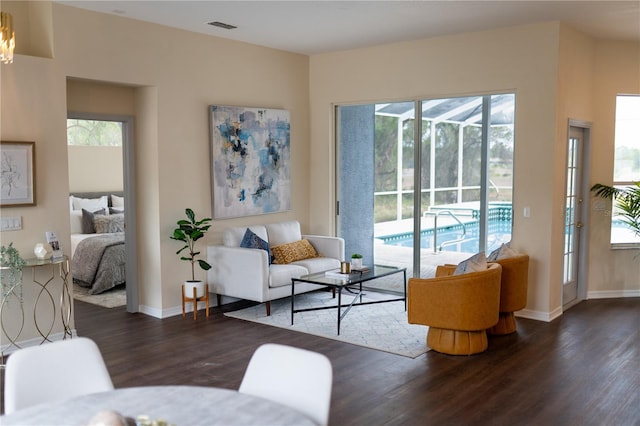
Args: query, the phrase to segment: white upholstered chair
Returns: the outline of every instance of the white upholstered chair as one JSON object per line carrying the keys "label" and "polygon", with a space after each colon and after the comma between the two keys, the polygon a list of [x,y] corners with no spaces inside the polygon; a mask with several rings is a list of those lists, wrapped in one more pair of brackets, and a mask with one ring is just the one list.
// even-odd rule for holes
{"label": "white upholstered chair", "polygon": [[113,386],[110,376],[98,347],[91,339],[80,337],[48,343],[38,346],[21,349],[10,355],[7,360],[5,372],[4,407],[6,414],[40,403],[59,401],[86,394],[111,390]]}
{"label": "white upholstered chair", "polygon": [[239,392],[261,397],[293,408],[305,414],[318,424],[327,426],[328,422],[332,385],[332,367],[328,358],[323,354],[303,349],[277,344],[264,344],[256,350],[250,361],[240,386]]}

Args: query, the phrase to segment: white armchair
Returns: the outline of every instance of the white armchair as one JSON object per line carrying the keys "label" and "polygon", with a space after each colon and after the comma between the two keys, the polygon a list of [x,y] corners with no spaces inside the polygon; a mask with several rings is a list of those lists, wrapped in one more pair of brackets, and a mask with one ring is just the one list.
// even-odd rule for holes
{"label": "white armchair", "polygon": [[[339,268],[340,262],[344,260],[344,242],[343,238],[301,234],[300,225],[298,221],[292,221],[272,224],[230,228],[223,232],[223,245],[207,246],[207,260],[213,267],[207,273],[209,289],[216,294],[220,305],[222,295],[264,303],[265,301],[267,314],[270,315],[270,301],[291,295],[291,279],[307,274]],[[259,248],[244,248],[240,246],[247,229],[249,229],[272,247],[307,239],[320,256],[301,260],[285,264],[269,264],[269,257],[267,251]],[[319,289],[317,285],[300,283],[295,286],[296,294]]]}

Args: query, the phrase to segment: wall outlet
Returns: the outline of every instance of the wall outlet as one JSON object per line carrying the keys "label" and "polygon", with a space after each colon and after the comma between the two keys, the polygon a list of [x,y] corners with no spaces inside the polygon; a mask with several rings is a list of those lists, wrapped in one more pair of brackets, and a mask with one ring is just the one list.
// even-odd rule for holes
{"label": "wall outlet", "polygon": [[523,210],[523,216],[526,218],[530,218],[531,212],[531,210],[529,206],[525,206]]}

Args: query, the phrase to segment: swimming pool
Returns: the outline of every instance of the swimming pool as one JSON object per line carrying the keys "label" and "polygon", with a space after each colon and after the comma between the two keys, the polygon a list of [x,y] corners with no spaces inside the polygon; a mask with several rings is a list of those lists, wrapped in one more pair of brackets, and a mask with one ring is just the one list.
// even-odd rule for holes
{"label": "swimming pool", "polygon": [[[474,253],[479,251],[479,221],[474,221],[466,223],[466,234],[463,241],[449,245],[445,245],[442,249],[443,251],[466,252]],[[489,252],[497,248],[502,244],[510,241],[512,225],[510,220],[494,220],[489,222],[489,228],[487,250]],[[438,227],[436,247],[438,249],[443,242],[451,241],[462,237],[463,231],[461,225],[454,225],[456,226]],[[404,247],[413,247],[413,233],[404,233],[402,234],[390,235],[377,237],[387,245],[392,245]],[[425,229],[421,231],[421,238],[420,243],[422,249],[433,250],[433,229]]]}

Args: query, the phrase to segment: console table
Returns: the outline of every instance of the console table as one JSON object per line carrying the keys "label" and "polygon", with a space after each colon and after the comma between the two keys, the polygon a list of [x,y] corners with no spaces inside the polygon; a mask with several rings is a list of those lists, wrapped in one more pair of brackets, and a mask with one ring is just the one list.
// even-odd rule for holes
{"label": "console table", "polygon": [[[51,341],[50,336],[56,321],[56,303],[53,294],[49,286],[57,276],[62,282],[59,299],[61,320],[63,327],[63,338],[72,337],[71,321],[72,307],[72,298],[69,286],[69,260],[67,256],[56,258],[39,259],[35,258],[27,259],[23,268],[30,268],[32,272],[31,280],[39,289],[33,307],[33,318],[36,329],[42,338],[42,342]],[[22,293],[22,273],[18,273],[16,277],[9,286],[3,288],[2,299],[0,306],[0,327],[9,341],[8,345],[2,348],[3,359],[5,350],[13,346],[19,349],[18,339],[24,327],[25,315]],[[8,321],[5,314],[6,310],[12,302],[19,304],[19,314],[17,331],[10,332],[4,321]],[[40,305],[51,303],[52,317],[50,324],[40,317],[38,313]],[[10,318],[15,321],[16,317]]]}

